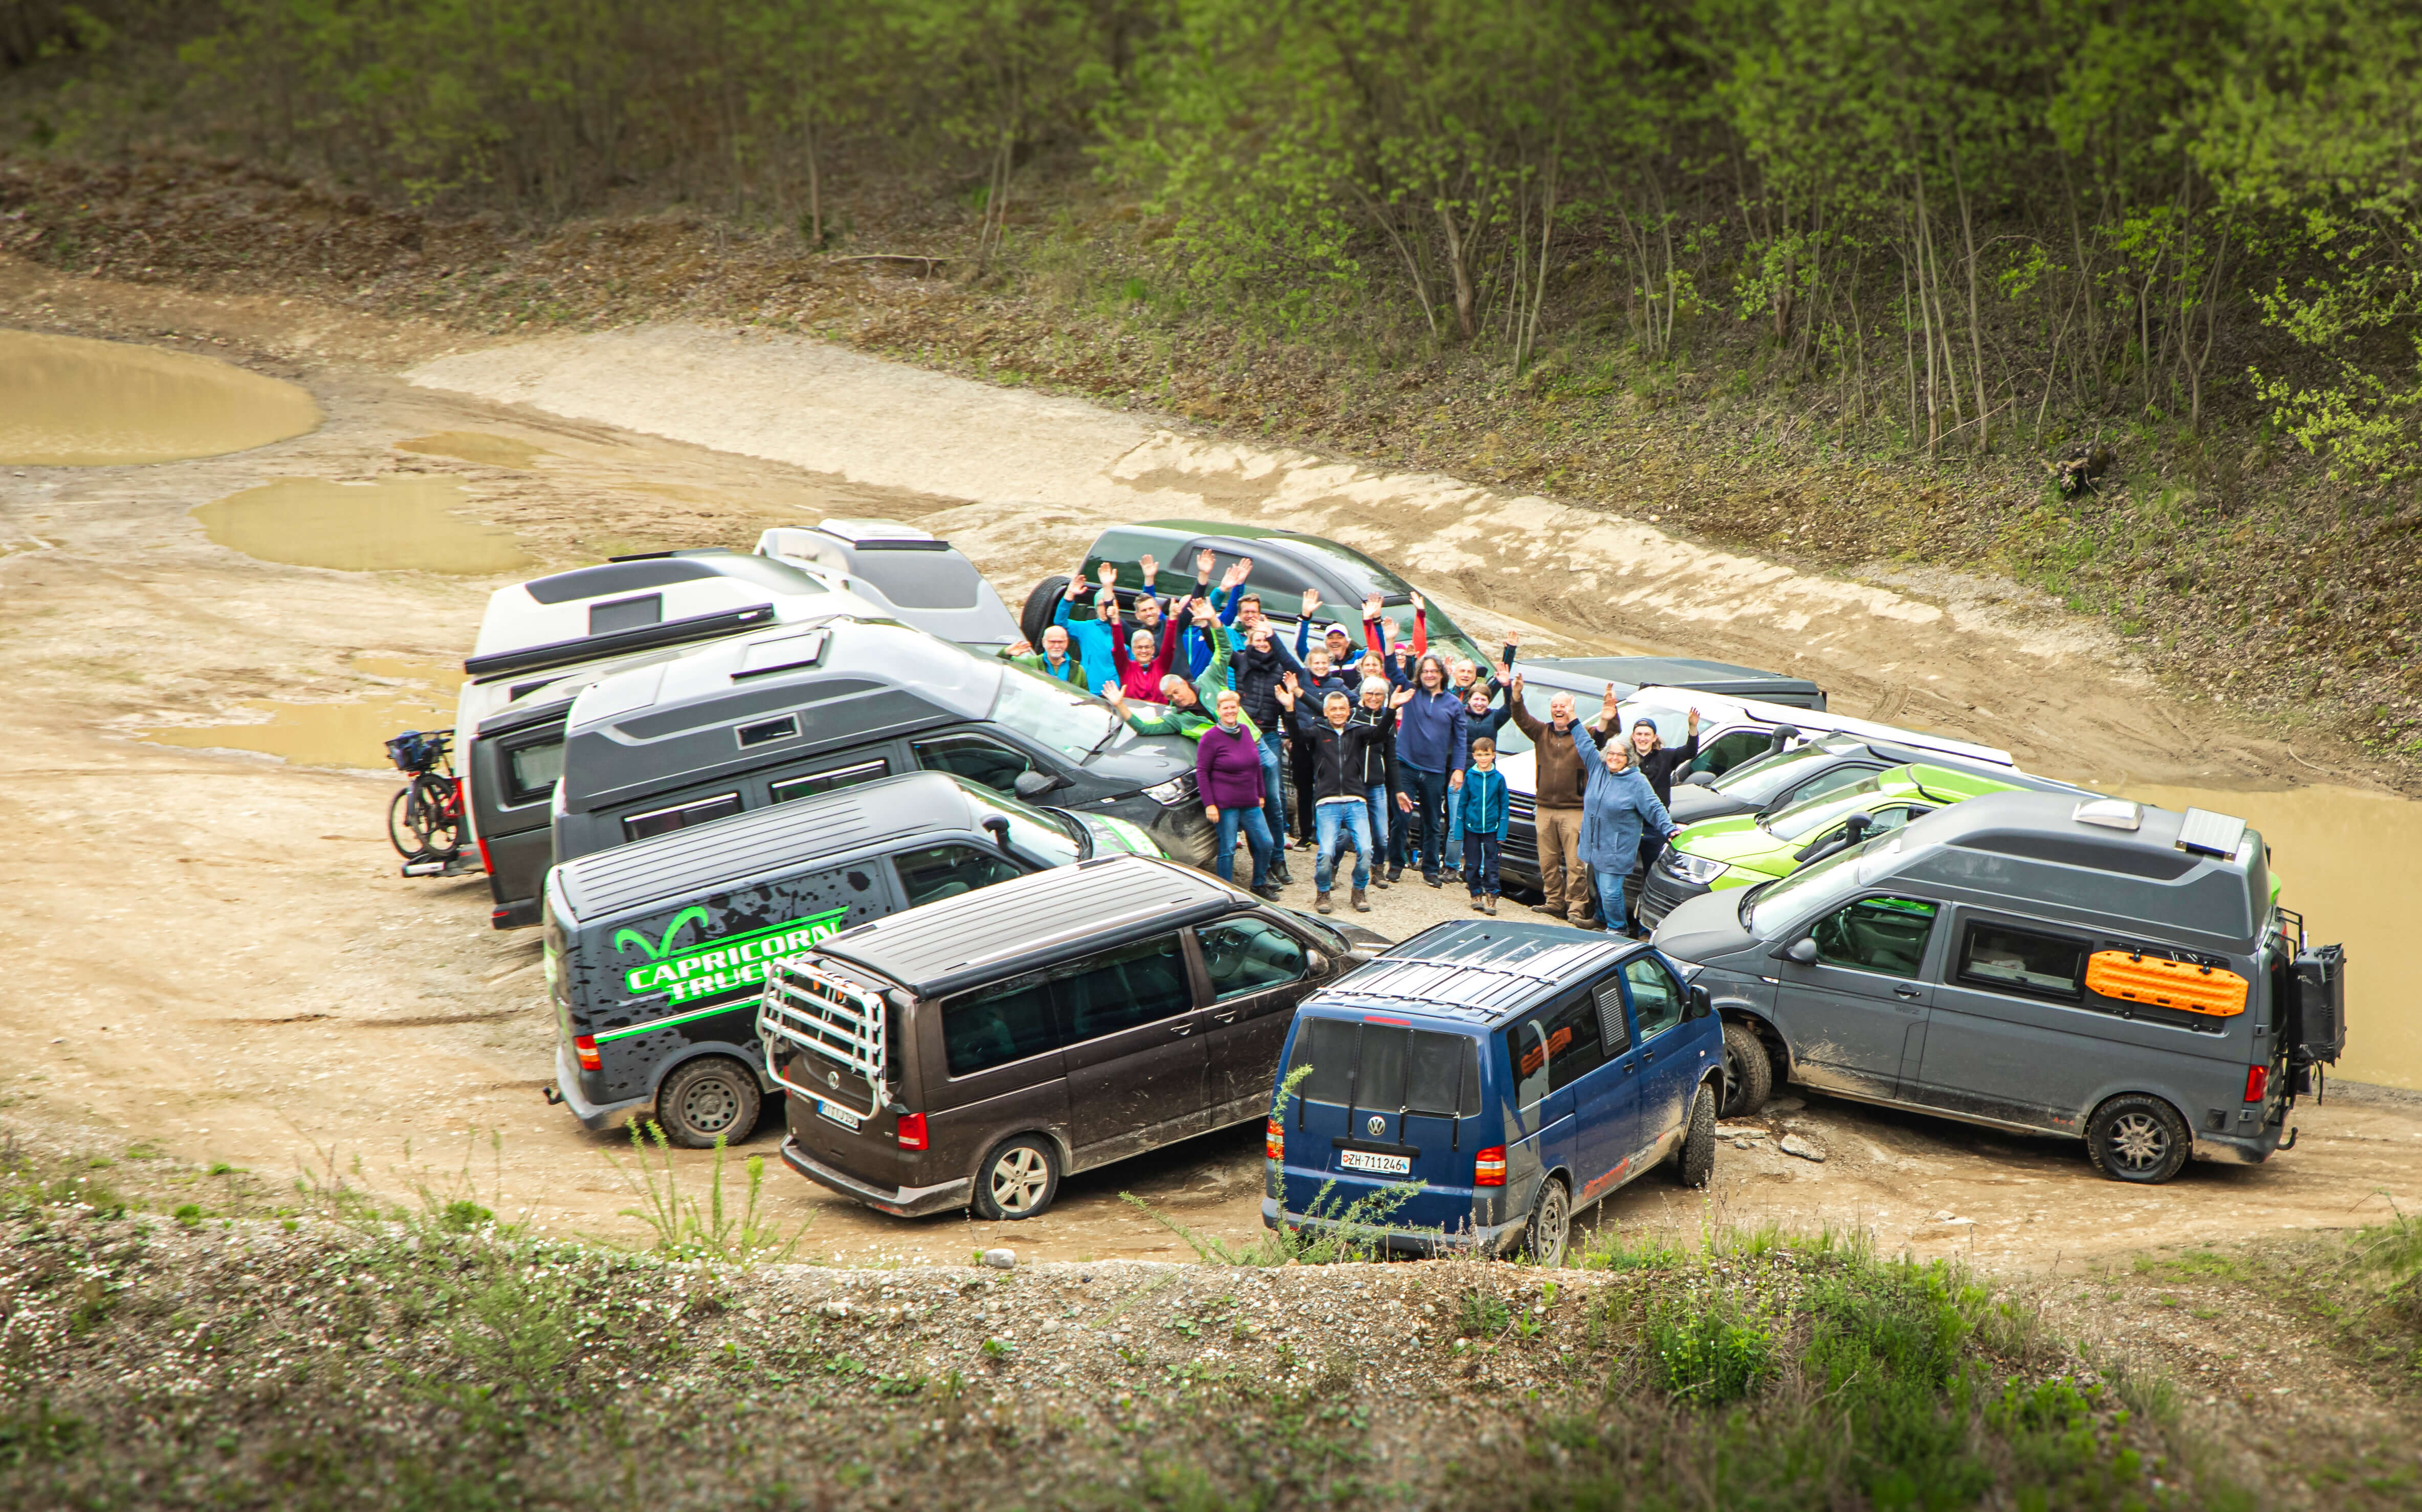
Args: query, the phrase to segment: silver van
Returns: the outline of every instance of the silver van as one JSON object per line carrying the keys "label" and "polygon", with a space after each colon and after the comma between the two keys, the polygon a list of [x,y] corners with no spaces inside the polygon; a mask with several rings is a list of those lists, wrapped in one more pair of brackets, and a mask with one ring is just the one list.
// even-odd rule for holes
{"label": "silver van", "polygon": [[2116,799],[2015,791],[1969,799],[1764,886],[1691,897],[1666,916],[1654,940],[1668,955],[1698,963],[1726,1028],[1727,1108],[1753,1112],[1777,1078],[1856,1100],[1915,1109],[1990,1127],[2084,1139],[2095,1165],[2116,1180],[2157,1183],[2174,1177],[2192,1155],[2252,1164],[2294,1143],[2288,1112],[2344,1047],[2345,959],[2340,946],[2309,946],[2301,917],[2277,906],[2266,844],[2241,820],[2192,808],[2182,814]]}

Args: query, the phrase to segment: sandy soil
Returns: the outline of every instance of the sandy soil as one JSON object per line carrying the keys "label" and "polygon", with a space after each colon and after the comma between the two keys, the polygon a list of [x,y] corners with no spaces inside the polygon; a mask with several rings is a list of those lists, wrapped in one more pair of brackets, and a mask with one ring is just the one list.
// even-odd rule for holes
{"label": "sandy soil", "polygon": [[[1066,563],[1105,522],[1166,514],[1286,522],[1357,542],[1432,581],[1476,631],[1520,624],[1571,645],[1640,645],[1807,670],[1848,709],[1994,741],[2061,775],[2209,786],[2256,782],[2284,766],[2280,750],[2165,700],[2105,644],[2015,591],[1950,579],[1895,586],[1813,577],[1666,537],[1654,525],[1289,453],[1250,454],[1103,412],[885,365],[807,342],[676,326],[449,353],[449,334],[274,300],[226,300],[70,278],[0,260],[0,325],[140,339],[219,355],[307,385],[328,417],[312,434],[229,457],[126,468],[20,468],[0,478],[0,644],[18,675],[0,769],[0,880],[20,911],[0,947],[15,992],[0,1029],[11,1116],[277,1175],[333,1161],[392,1191],[498,1135],[490,1196],[555,1228],[628,1231],[629,1191],[606,1159],[617,1147],[541,1101],[553,1053],[532,934],[489,931],[483,883],[402,881],[382,833],[391,774],[139,740],[140,732],[294,719],[296,708],[446,699],[430,668],[463,653],[494,580],[274,565],[211,543],[193,507],[275,479],[424,473],[465,485],[470,517],[511,531],[543,569],[654,545],[749,542],[763,525],[851,511],[915,519],[952,538],[1007,589]],[[1873,1225],[1883,1243],[2034,1271],[2146,1246],[2360,1223],[2386,1195],[2410,1208],[2422,1192],[2422,1103],[2383,1093],[2299,1111],[2300,1146],[2259,1171],[2204,1168],[2152,1192],[2099,1180],[2076,1149],[1818,1100],[1723,1148],[1711,1198],[1647,1180],[1613,1199],[1604,1217],[1688,1224],[1701,1215]],[[1239,1238],[1255,1228],[1260,1146],[1245,1129],[1071,1180],[1055,1213],[1029,1226],[883,1221],[773,1172],[767,1192],[778,1216],[813,1219],[813,1253],[948,1259],[994,1241],[1046,1258],[1185,1255],[1180,1241],[1116,1200],[1130,1189],[1189,1225]],[[1464,907],[1460,896],[1395,888],[1369,922],[1393,934]],[[1825,1147],[1822,1164],[1772,1150],[1786,1127]]]}

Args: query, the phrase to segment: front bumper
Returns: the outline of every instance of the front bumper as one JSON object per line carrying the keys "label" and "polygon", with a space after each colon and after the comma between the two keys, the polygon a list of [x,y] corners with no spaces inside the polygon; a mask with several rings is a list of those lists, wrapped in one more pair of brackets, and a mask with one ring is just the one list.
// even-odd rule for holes
{"label": "front bumper", "polygon": [[1657,865],[1651,865],[1635,908],[1642,927],[1652,933],[1675,908],[1691,898],[1705,895],[1711,890],[1706,884],[1684,882],[1671,876]]}
{"label": "front bumper", "polygon": [[802,1150],[794,1139],[786,1137],[780,1151],[784,1162],[800,1175],[865,1206],[899,1217],[911,1218],[967,1208],[971,1198],[972,1182],[964,1177],[932,1187],[878,1189],[814,1161]]}
{"label": "front bumper", "polygon": [[643,1097],[593,1105],[583,1097],[577,1068],[570,1057],[569,1047],[558,1041],[556,1084],[563,1104],[590,1131],[598,1131],[619,1126],[636,1110],[653,1106],[653,1098]]}
{"label": "front bumper", "polygon": [[[1428,1256],[1476,1252],[1489,1256],[1509,1254],[1518,1241],[1525,1224],[1520,1221],[1450,1233],[1436,1228],[1402,1228],[1345,1223],[1336,1219],[1306,1217],[1290,1213],[1284,1218],[1287,1229],[1321,1232],[1350,1230],[1355,1238],[1391,1253]],[[1280,1227],[1277,1198],[1266,1195],[1260,1204],[1264,1227],[1274,1230]]]}

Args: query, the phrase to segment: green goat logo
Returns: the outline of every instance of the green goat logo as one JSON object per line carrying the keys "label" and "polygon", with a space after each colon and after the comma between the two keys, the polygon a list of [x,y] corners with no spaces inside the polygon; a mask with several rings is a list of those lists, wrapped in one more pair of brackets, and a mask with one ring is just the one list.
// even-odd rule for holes
{"label": "green goat logo", "polygon": [[659,941],[652,943],[639,931],[627,927],[618,930],[613,939],[613,945],[618,951],[635,943],[651,961],[660,961],[671,951],[673,939],[693,920],[700,927],[702,942],[710,919],[705,908],[693,906],[676,914]]}

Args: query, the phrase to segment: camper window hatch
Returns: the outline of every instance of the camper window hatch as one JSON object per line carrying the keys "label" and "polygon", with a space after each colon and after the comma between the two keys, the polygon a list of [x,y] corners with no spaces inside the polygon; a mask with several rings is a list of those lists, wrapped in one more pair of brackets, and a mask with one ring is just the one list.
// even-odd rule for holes
{"label": "camper window hatch", "polygon": [[2080,801],[2073,811],[2073,820],[2133,833],[2140,827],[2142,817],[2141,804],[2122,799],[2103,798]]}
{"label": "camper window hatch", "polygon": [[663,620],[661,593],[639,596],[592,604],[589,611],[589,634],[592,636],[614,633],[660,624]]}
{"label": "camper window hatch", "polygon": [[744,750],[794,738],[801,732],[797,716],[794,714],[739,725],[736,730],[737,745]]}
{"label": "camper window hatch", "polygon": [[2185,813],[2176,845],[2181,851],[2229,859],[2237,854],[2247,826],[2242,819],[2196,808],[2188,808]]}
{"label": "camper window hatch", "polygon": [[827,641],[827,632],[820,629],[794,635],[758,641],[746,647],[741,667],[731,674],[733,680],[817,663]]}

